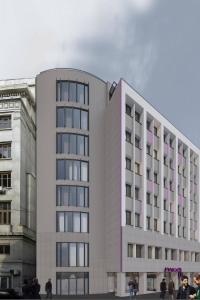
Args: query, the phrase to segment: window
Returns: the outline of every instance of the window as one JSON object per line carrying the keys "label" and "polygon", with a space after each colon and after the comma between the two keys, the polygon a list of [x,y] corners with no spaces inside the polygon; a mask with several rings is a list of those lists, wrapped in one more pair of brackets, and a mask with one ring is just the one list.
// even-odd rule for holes
{"label": "window", "polygon": [[148,259],[152,259],[152,247],[150,246],[148,246]]}
{"label": "window", "polygon": [[126,169],[131,170],[131,159],[130,159],[126,157]]}
{"label": "window", "polygon": [[0,185],[1,187],[10,188],[11,186],[11,172],[0,172]]}
{"label": "window", "polygon": [[147,216],[146,219],[147,226],[147,230],[151,230],[151,226],[150,221],[151,218]]}
{"label": "window", "polygon": [[137,187],[135,187],[135,200],[139,200],[139,188]]}
{"label": "window", "polygon": [[167,179],[165,177],[163,181],[164,181],[164,188],[167,188]]}
{"label": "window", "polygon": [[168,157],[164,156],[164,165],[167,166],[167,158]]}
{"label": "window", "polygon": [[0,118],[0,129],[10,129],[11,127],[11,115],[1,115]]}
{"label": "window", "polygon": [[178,206],[178,214],[180,217],[181,213],[181,208],[179,204]]}
{"label": "window", "polygon": [[56,246],[56,266],[59,267],[88,267],[89,265],[89,244],[87,243],[73,243],[69,242],[71,243],[57,243]]}
{"label": "window", "polygon": [[173,169],[173,161],[174,160],[170,159],[170,168]]}
{"label": "window", "polygon": [[170,139],[170,147],[173,148],[173,141],[174,140]]}
{"label": "window", "polygon": [[173,183],[174,182],[170,181],[170,191],[173,191]]}
{"label": "window", "polygon": [[180,229],[181,229],[180,225],[178,225],[178,237],[181,237]]}
{"label": "window", "polygon": [[76,82],[66,81],[57,81],[57,101],[66,101],[79,102],[77,103],[88,105],[89,103],[88,94],[88,85]]}
{"label": "window", "polygon": [[140,148],[140,138],[136,136],[135,139],[135,147]]}
{"label": "window", "polygon": [[158,159],[158,154],[157,150],[154,149],[154,158],[157,159]]}
{"label": "window", "polygon": [[89,137],[87,136],[75,134],[61,133],[57,133],[56,148],[57,153],[73,154],[78,155],[88,156],[89,154],[89,140],[88,142]]}
{"label": "window", "polygon": [[150,155],[151,155],[151,146],[147,144],[146,149],[147,154]]}
{"label": "window", "polygon": [[128,257],[133,257],[133,244],[128,244]]}
{"label": "window", "polygon": [[8,254],[9,256],[10,252],[10,245],[4,245],[0,244],[0,254]]}
{"label": "window", "polygon": [[147,121],[147,130],[150,130],[151,124],[151,123],[148,119]]}
{"label": "window", "polygon": [[158,183],[158,175],[155,171],[154,174],[154,183]]}
{"label": "window", "polygon": [[88,162],[84,161],[61,159],[59,159],[56,161],[57,165],[57,174],[56,179],[59,180],[66,180],[85,181],[89,181],[89,176],[88,172],[89,168]]}
{"label": "window", "polygon": [[147,291],[156,291],[156,274],[147,274]]}
{"label": "window", "polygon": [[67,107],[57,107],[56,121],[57,127],[61,127],[66,128],[66,127],[73,128],[88,130],[89,130],[89,120],[88,111],[80,109]]}
{"label": "window", "polygon": [[154,219],[154,231],[158,231],[158,220],[156,219]]}
{"label": "window", "polygon": [[140,214],[136,213],[135,214],[135,227],[140,227]]}
{"label": "window", "polygon": [[126,114],[130,116],[131,116],[131,109],[132,111],[131,105],[130,107],[127,103],[126,106]]}
{"label": "window", "polygon": [[171,260],[176,260],[176,250],[175,249],[171,249]]}
{"label": "window", "polygon": [[163,138],[164,143],[167,143],[167,134],[165,134],[164,133]]}
{"label": "window", "polygon": [[65,185],[61,186],[57,186],[56,189],[56,200],[57,206],[66,206],[85,207],[89,207],[89,189],[88,187],[76,186],[68,186]]}
{"label": "window", "polygon": [[165,220],[163,223],[163,227],[164,233],[167,233],[167,224]]}
{"label": "window", "polygon": [[126,141],[130,143],[131,143],[131,133],[128,131],[126,131]]}
{"label": "window", "polygon": [[154,126],[154,135],[157,136],[158,136],[158,131],[157,127]]}
{"label": "window", "polygon": [[136,245],[136,258],[143,258],[144,257],[143,252],[143,245]]}
{"label": "window", "polygon": [[158,207],[158,196],[156,195],[154,195],[154,206],[157,207]]}
{"label": "window", "polygon": [[146,195],[146,202],[147,204],[151,204],[151,194],[147,192]]}
{"label": "window", "polygon": [[126,185],[126,197],[131,197],[131,185],[127,184]]}
{"label": "window", "polygon": [[0,159],[4,159],[11,158],[11,144],[10,142],[8,143],[0,143]]}
{"label": "window", "polygon": [[147,180],[150,180],[150,169],[147,169],[147,174],[146,172]]}
{"label": "window", "polygon": [[56,294],[59,295],[85,295],[89,294],[89,273],[85,272],[57,272],[56,275]]}
{"label": "window", "polygon": [[131,211],[127,211],[126,209],[126,225],[132,225],[131,218]]}
{"label": "window", "polygon": [[0,225],[10,225],[11,223],[11,203],[10,201],[8,202],[0,202]]}
{"label": "window", "polygon": [[159,247],[155,247],[155,259],[161,259],[162,258],[161,255],[161,248]]}
{"label": "window", "polygon": [[182,234],[183,238],[186,238],[186,233],[185,235],[186,231],[184,226],[182,229],[183,230]]}
{"label": "window", "polygon": [[57,232],[81,232],[88,233],[89,231],[89,214],[84,212],[71,212],[67,211],[69,212],[57,212]]}
{"label": "window", "polygon": [[172,235],[173,234],[172,229],[172,223],[170,223],[169,226],[170,235]]}
{"label": "window", "polygon": [[135,121],[140,122],[140,113],[136,111],[135,112]]}
{"label": "window", "polygon": [[135,173],[139,175],[140,175],[140,164],[136,162],[135,163]]}
{"label": "window", "polygon": [[166,212],[167,208],[167,202],[165,198],[164,200],[164,209]]}

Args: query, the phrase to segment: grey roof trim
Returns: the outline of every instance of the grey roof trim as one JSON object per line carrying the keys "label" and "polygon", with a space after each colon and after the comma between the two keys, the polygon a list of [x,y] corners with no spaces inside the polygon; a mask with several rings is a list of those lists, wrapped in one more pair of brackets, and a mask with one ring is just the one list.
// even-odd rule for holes
{"label": "grey roof trim", "polygon": [[101,81],[105,84],[106,84],[106,81],[105,81],[99,77],[89,72],[74,68],[51,68],[53,69],[48,69],[43,71],[39,73],[36,77],[40,74],[44,73],[45,72],[56,70],[61,70],[76,71],[81,72],[91,76]]}

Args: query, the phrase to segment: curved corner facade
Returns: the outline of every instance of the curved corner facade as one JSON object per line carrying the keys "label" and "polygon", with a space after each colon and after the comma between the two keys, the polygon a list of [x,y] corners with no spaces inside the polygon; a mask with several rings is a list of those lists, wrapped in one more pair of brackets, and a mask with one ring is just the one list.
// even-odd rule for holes
{"label": "curved corner facade", "polygon": [[[111,241],[106,223],[106,180],[105,176],[106,160],[113,160],[112,156],[106,158],[106,142],[109,142],[109,136],[105,134],[106,120],[106,114],[107,98],[109,85],[101,80],[87,73],[75,70],[57,69],[41,73],[37,76],[36,83],[37,111],[37,275],[43,289],[48,278],[52,278],[53,286],[53,293],[60,295],[65,294],[80,294],[107,293],[106,238]],[[116,174],[119,178],[116,189],[120,188],[120,174]],[[117,267],[118,256],[116,262],[114,269]],[[113,218],[120,217],[120,209],[118,215]],[[119,193],[116,195],[120,201]],[[117,218],[117,223],[120,224]]]}

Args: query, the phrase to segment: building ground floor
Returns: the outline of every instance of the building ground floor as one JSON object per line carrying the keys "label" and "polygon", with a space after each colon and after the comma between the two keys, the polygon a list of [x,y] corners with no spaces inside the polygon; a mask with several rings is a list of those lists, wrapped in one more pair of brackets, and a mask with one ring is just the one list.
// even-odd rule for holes
{"label": "building ground floor", "polygon": [[[187,275],[191,284],[192,284],[192,280],[195,273],[193,272],[184,272],[184,274],[180,268],[167,268],[162,272],[123,272],[119,273],[111,272],[107,273],[107,290],[101,292],[109,293],[113,293],[117,296],[122,297],[128,296],[128,283],[130,279],[136,279],[138,286],[139,291],[138,292],[139,295],[145,294],[156,293],[160,291],[160,283],[164,277],[168,285],[169,280],[172,279],[175,285],[175,289],[177,290],[180,284],[180,281],[182,274]],[[90,289],[90,272],[57,272],[56,275],[56,295],[86,295],[91,294]]]}

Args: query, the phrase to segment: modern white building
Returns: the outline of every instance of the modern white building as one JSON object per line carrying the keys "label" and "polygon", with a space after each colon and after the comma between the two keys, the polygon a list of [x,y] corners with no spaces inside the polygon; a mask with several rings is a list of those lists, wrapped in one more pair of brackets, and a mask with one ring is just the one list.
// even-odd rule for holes
{"label": "modern white building", "polygon": [[118,296],[127,296],[129,278],[134,277],[138,281],[140,294],[158,291],[162,277],[173,279],[177,289],[180,274],[184,273],[190,277],[196,272],[200,272],[200,236],[199,223],[200,217],[199,194],[199,158],[200,150],[127,83],[122,78],[118,83],[112,85],[86,72],[72,69],[55,69],[41,72],[36,79],[37,125],[37,275],[44,291],[45,282],[50,277],[53,283],[53,293],[61,295],[105,293],[115,291]]}
{"label": "modern white building", "polygon": [[35,167],[35,142],[36,138],[35,115],[35,79],[21,79],[19,80],[8,80],[0,81],[0,288],[21,288],[24,279],[31,279],[35,274],[35,222],[36,224],[35,213],[36,198],[35,187],[36,176]]}

